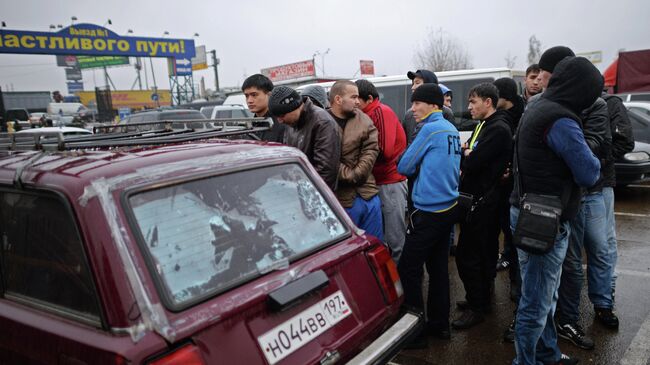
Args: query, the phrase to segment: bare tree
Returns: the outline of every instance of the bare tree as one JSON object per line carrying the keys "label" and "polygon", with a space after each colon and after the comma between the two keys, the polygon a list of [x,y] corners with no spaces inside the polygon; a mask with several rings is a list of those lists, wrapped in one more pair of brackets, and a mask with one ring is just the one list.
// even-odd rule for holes
{"label": "bare tree", "polygon": [[446,71],[472,68],[471,58],[465,49],[456,38],[441,29],[434,30],[430,30],[427,38],[416,51],[413,60],[417,68],[422,68],[434,71]]}
{"label": "bare tree", "polygon": [[510,54],[510,52],[509,50],[505,58],[504,59],[506,63],[507,68],[512,69],[514,69],[516,62],[517,57]]}
{"label": "bare tree", "polygon": [[537,39],[535,35],[532,35],[529,39],[528,64],[530,65],[534,64],[538,62],[541,55],[541,42]]}

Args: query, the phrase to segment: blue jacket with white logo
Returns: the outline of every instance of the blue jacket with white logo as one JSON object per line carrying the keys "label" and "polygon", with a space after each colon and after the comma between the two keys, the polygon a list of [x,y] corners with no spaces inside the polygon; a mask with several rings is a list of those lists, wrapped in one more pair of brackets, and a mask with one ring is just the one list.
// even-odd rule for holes
{"label": "blue jacket with white logo", "polygon": [[460,137],[458,131],[450,122],[443,118],[441,110],[431,114],[424,120],[421,129],[402,157],[398,165],[398,173],[412,178],[417,174],[412,195],[414,206],[418,209],[430,212],[438,212],[446,210],[454,206],[458,197],[459,174],[461,154]]}

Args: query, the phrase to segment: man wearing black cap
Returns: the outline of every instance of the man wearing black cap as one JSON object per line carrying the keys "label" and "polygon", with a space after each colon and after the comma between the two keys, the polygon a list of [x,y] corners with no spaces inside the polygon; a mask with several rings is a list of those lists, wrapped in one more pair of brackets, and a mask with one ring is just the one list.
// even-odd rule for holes
{"label": "man wearing black cap", "polygon": [[437,84],[427,83],[416,89],[411,97],[413,114],[422,127],[412,144],[408,148],[398,164],[398,172],[410,178],[415,177],[413,197],[414,208],[409,214],[404,248],[398,265],[398,269],[404,290],[406,307],[422,312],[424,307],[422,287],[423,264],[426,264],[429,280],[427,307],[427,324],[424,334],[413,343],[413,347],[426,347],[426,335],[430,335],[443,339],[449,339],[449,305],[448,245],[451,228],[456,220],[460,157],[461,150],[459,133],[451,123],[442,117],[441,107],[444,102],[443,94]]}
{"label": "man wearing black cap", "polygon": [[562,206],[562,213],[554,243],[545,254],[533,254],[518,248],[522,281],[521,294],[516,317],[515,333],[516,355],[513,365],[552,364],[577,364],[577,360],[562,354],[558,346],[556,328],[553,321],[562,264],[567,252],[570,228],[569,221],[575,217],[579,208],[581,196],[580,187],[593,186],[599,177],[600,164],[587,145],[581,128],[578,115],[586,108],[592,105],[602,90],[603,79],[598,70],[586,59],[579,57],[566,57],[553,68],[553,74],[544,93],[538,101],[529,105],[521,119],[517,133],[514,159],[518,166],[514,170],[515,187],[511,196],[511,229],[515,231],[519,220],[521,199],[524,194],[556,196]]}
{"label": "man wearing black cap", "polygon": [[[411,90],[413,91],[423,84],[432,83],[438,84],[438,79],[434,72],[427,70],[418,70],[414,72],[410,70],[407,74],[407,76],[412,82],[412,86]],[[402,124],[406,134],[408,144],[412,143],[418,130],[416,121],[410,108],[405,115],[404,120]],[[453,124],[455,123],[454,113],[451,109],[443,105],[439,106],[443,112],[443,117]]]}
{"label": "man wearing black cap", "polygon": [[466,302],[460,302],[459,307],[465,310],[461,317],[451,323],[455,329],[467,329],[483,321],[484,314],[491,311],[491,290],[496,274],[496,263],[498,255],[498,240],[494,240],[491,233],[498,224],[498,187],[506,170],[512,149],[512,133],[504,112],[497,112],[496,108],[499,97],[498,90],[492,83],[483,83],[474,86],[469,92],[469,103],[468,107],[473,119],[480,121],[463,148],[462,172],[460,186],[460,191],[473,196],[472,211],[461,220],[459,238],[456,250],[456,264],[466,292]]}
{"label": "man wearing black cap", "polygon": [[284,143],[299,149],[306,155],[315,169],[331,189],[335,190],[337,180],[341,150],[340,132],[336,123],[326,111],[313,105],[309,98],[302,99],[296,91],[286,86],[277,86],[271,93],[269,100],[269,110],[277,119],[281,123],[288,126],[284,134]]}

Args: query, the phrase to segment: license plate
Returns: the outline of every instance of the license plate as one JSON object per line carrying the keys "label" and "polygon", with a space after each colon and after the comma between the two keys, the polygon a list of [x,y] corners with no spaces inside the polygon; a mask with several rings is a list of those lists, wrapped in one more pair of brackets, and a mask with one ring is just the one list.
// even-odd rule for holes
{"label": "license plate", "polygon": [[341,291],[338,291],[331,295],[269,331],[258,337],[258,342],[267,360],[272,365],[283,359],[326,331],[351,314],[352,312],[346,300]]}

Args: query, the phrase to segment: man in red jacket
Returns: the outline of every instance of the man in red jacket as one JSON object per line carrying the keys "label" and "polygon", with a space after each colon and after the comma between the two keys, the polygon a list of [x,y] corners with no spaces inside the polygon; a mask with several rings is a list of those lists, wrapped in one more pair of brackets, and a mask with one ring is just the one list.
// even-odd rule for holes
{"label": "man in red jacket", "polygon": [[390,107],[380,102],[378,93],[374,85],[369,80],[361,79],[356,81],[359,92],[360,107],[372,120],[378,131],[379,155],[372,172],[375,177],[381,201],[384,226],[384,239],[391,249],[394,261],[398,262],[404,244],[406,227],[405,220],[405,215],[407,200],[407,186],[406,177],[401,175],[397,171],[397,162],[406,149],[406,136],[403,128],[397,116]]}

